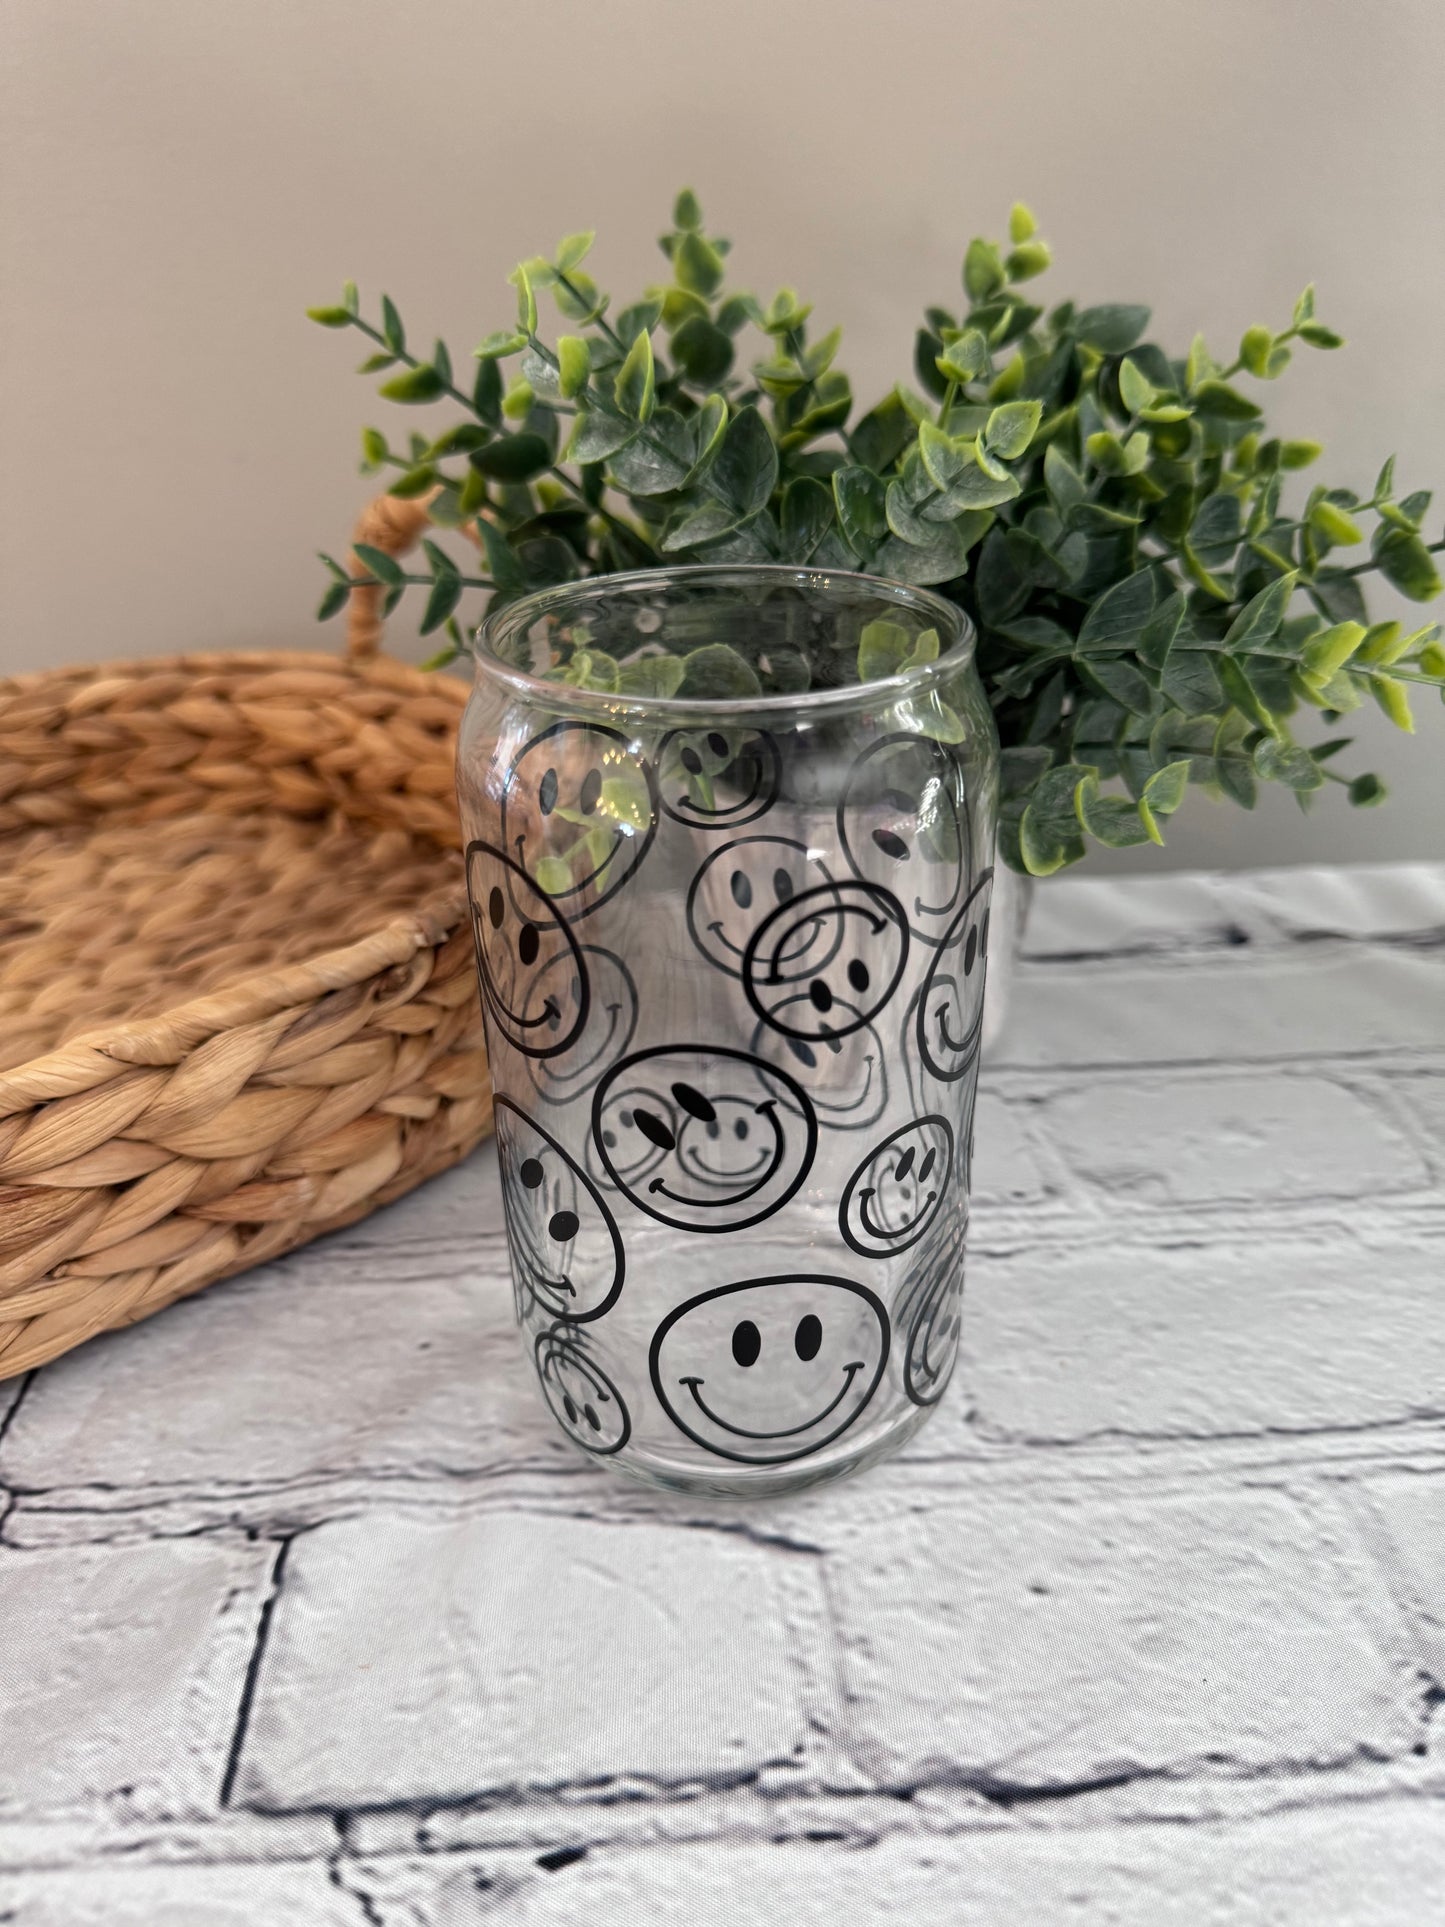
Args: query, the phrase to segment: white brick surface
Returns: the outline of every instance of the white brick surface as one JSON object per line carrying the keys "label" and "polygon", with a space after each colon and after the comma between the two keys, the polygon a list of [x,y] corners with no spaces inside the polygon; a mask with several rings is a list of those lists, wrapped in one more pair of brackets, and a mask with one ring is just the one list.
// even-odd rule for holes
{"label": "white brick surface", "polygon": [[976,1161],[973,1172],[973,1202],[984,1207],[1004,1205],[1015,1207],[1035,1202],[1044,1195],[1045,1184],[1019,1109],[985,1088],[979,1092],[975,1117]]}
{"label": "white brick surface", "polygon": [[[970,1255],[963,1372],[977,1420],[986,1433],[1060,1442],[1100,1435],[1215,1437],[1384,1425],[1445,1412],[1445,1237],[1359,1239],[1349,1227],[1351,1213],[1335,1204],[1317,1236],[1276,1234],[1168,1249],[1107,1237],[1074,1250],[1025,1250],[1001,1256],[976,1248]],[[964,1407],[954,1399],[918,1445],[931,1451],[959,1433]]]}
{"label": "white brick surface", "polygon": [[0,1922],[17,1927],[366,1927],[358,1900],[333,1887],[323,1866],[132,1866],[113,1864],[0,1878]]}
{"label": "white brick surface", "polygon": [[214,1808],[274,1548],[187,1540],[124,1546],[22,1551],[0,1545],[0,1816],[70,1809],[120,1799],[138,1812],[203,1812]]}
{"label": "white brick surface", "polygon": [[462,1796],[487,1789],[596,1780],[639,1771],[668,1780],[733,1775],[800,1755],[806,1739],[805,1679],[795,1649],[794,1611],[816,1615],[822,1601],[813,1559],[773,1559],[731,1533],[644,1524],[621,1526],[503,1512],[453,1524],[380,1517],[328,1526],[295,1542],[275,1616],[238,1781],[238,1799],[273,1808]]}
{"label": "white brick surface", "polygon": [[1072,1087],[1040,1103],[1036,1112],[1058,1155],[1114,1204],[1272,1203],[1316,1199],[1333,1206],[1341,1196],[1391,1194],[1429,1189],[1430,1171],[1411,1140],[1379,1104],[1337,1077],[1255,1072],[1181,1078],[1171,1075],[1123,1076]]}
{"label": "white brick surface", "polygon": [[1060,1500],[980,1488],[860,1532],[829,1561],[843,1644],[849,1747],[869,1773],[904,1784],[970,1771],[1028,1785],[1189,1768],[1242,1772],[1291,1761],[1345,1760],[1363,1743],[1385,1752],[1407,1749],[1415,1734],[1416,1696],[1407,1670],[1379,1651],[1338,1566],[1298,1504],[1269,1493],[1146,1501]]}
{"label": "white brick surface", "polygon": [[[1112,1833],[1023,1829],[942,1838],[890,1839],[863,1846],[804,1843],[740,1847],[690,1846],[644,1853],[599,1853],[552,1874],[537,1871],[513,1887],[486,1864],[474,1868],[470,1896],[461,1870],[413,1866],[408,1910],[381,1905],[382,1927],[464,1927],[501,1917],[518,1927],[638,1927],[655,1922],[694,1922],[699,1927],[1101,1927],[1427,1927],[1445,1912],[1445,1812],[1422,1817],[1405,1806],[1370,1805],[1291,1815],[1238,1826],[1132,1827]],[[479,1894],[474,1882],[492,1877],[495,1885]]]}
{"label": "white brick surface", "polygon": [[[1419,1638],[1421,1654],[1437,1688],[1445,1690],[1445,1474],[1409,1474],[1371,1482],[1362,1497],[1383,1525],[1385,1534],[1385,1564],[1393,1589]],[[1445,1724],[1445,1712],[1436,1710],[1433,1737],[1438,1747]]]}

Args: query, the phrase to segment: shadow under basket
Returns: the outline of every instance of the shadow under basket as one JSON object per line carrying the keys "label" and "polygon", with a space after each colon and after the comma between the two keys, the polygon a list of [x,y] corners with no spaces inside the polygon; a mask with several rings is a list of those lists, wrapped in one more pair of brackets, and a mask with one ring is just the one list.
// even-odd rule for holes
{"label": "shadow under basket", "polygon": [[454,798],[452,748],[467,690],[460,681],[379,659],[228,653],[70,669],[0,682],[0,1379],[36,1366],[100,1331],[136,1322],[181,1297],[364,1216],[462,1158],[490,1129],[491,1109]]}

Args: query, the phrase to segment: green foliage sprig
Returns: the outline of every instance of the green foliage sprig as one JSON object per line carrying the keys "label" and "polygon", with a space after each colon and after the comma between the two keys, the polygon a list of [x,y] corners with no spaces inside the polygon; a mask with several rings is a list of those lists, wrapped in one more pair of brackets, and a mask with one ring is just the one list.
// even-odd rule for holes
{"label": "green foliage sprig", "polygon": [[[1445,686],[1439,627],[1369,621],[1362,581],[1373,571],[1418,603],[1440,594],[1439,542],[1425,539],[1429,493],[1397,494],[1391,459],[1368,496],[1318,484],[1291,510],[1283,501],[1285,478],[1318,459],[1318,444],[1275,437],[1237,378],[1277,379],[1297,347],[1339,348],[1306,288],[1285,328],[1249,327],[1227,366],[1212,358],[1201,336],[1178,358],[1145,339],[1150,311],[1134,304],[1036,306],[1028,286],[1051,262],[1028,209],[1013,208],[1007,246],[976,238],[964,254],[962,310],[929,307],[915,342],[916,389],[903,384],[855,421],[850,381],[835,365],[841,331],[811,336],[809,307],[787,288],[767,303],[726,286],[729,243],[706,232],[695,196],[684,190],[661,246],[671,277],[618,310],[583,268],[594,237],[579,233],[516,269],[517,323],[483,340],[470,389],[459,384],[445,342],[418,357],[389,298],[372,324],[349,283],[340,305],[309,311],[325,327],[358,329],[376,345],[361,372],[386,374],[381,396],[406,405],[452,399],[464,418],[433,438],[414,433],[399,450],[376,428],[363,431],[363,471],[390,474],[391,494],[427,498],[435,522],[471,531],[486,567],[473,574],[433,541],[418,572],[369,547],[355,553],[394,604],[411,584],[427,590],[422,633],[445,628],[451,656],[464,646],[456,610],[470,587],[506,599],[580,577],[679,562],[769,561],[864,571],[937,588],[968,610],[979,632],[978,662],[1005,748],[1001,852],[1016,869],[1045,875],[1083,857],[1089,838],[1114,848],[1155,840],[1192,783],[1252,808],[1260,781],[1285,784],[1306,807],[1327,781],[1342,784],[1357,806],[1384,798],[1377,776],[1342,777],[1330,766],[1349,738],[1299,742],[1294,719],[1317,715],[1327,728],[1371,697],[1400,729],[1411,729],[1410,685]],[[629,685],[613,661],[580,649],[558,675],[610,690]],[[638,690],[691,690],[689,663],[652,658]],[[358,577],[324,556],[333,577],[318,614],[335,615]],[[545,293],[573,331],[542,338],[537,300]],[[878,674],[876,635],[860,646],[860,674]]]}

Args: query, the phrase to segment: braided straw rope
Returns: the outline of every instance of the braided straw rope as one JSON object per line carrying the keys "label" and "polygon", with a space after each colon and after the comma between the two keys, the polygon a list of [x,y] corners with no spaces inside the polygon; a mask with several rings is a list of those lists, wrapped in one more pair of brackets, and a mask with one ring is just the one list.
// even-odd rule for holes
{"label": "braided straw rope", "polygon": [[[462,1158],[490,1128],[491,1110],[455,814],[452,755],[465,687],[379,657],[379,591],[353,592],[349,663],[306,654],[215,654],[64,670],[0,681],[0,1379],[33,1367],[102,1330],[130,1324],[205,1286],[361,1217]],[[399,554],[426,524],[425,506],[383,498],[364,513],[356,538]]]}

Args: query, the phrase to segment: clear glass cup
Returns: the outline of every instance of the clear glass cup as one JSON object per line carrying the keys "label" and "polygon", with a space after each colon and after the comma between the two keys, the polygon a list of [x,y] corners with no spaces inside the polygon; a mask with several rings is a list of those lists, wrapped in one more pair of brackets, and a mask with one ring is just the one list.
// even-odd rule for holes
{"label": "clear glass cup", "polygon": [[483,625],[459,748],[459,788],[517,1317],[547,1405],[574,1444],[631,1475],[670,1488],[743,1496],[796,1489],[870,1464],[914,1433],[943,1392],[957,1354],[996,818],[998,744],[963,612],[926,592],[859,576],[789,567],[729,566],[651,572],[569,584],[495,610]]}

